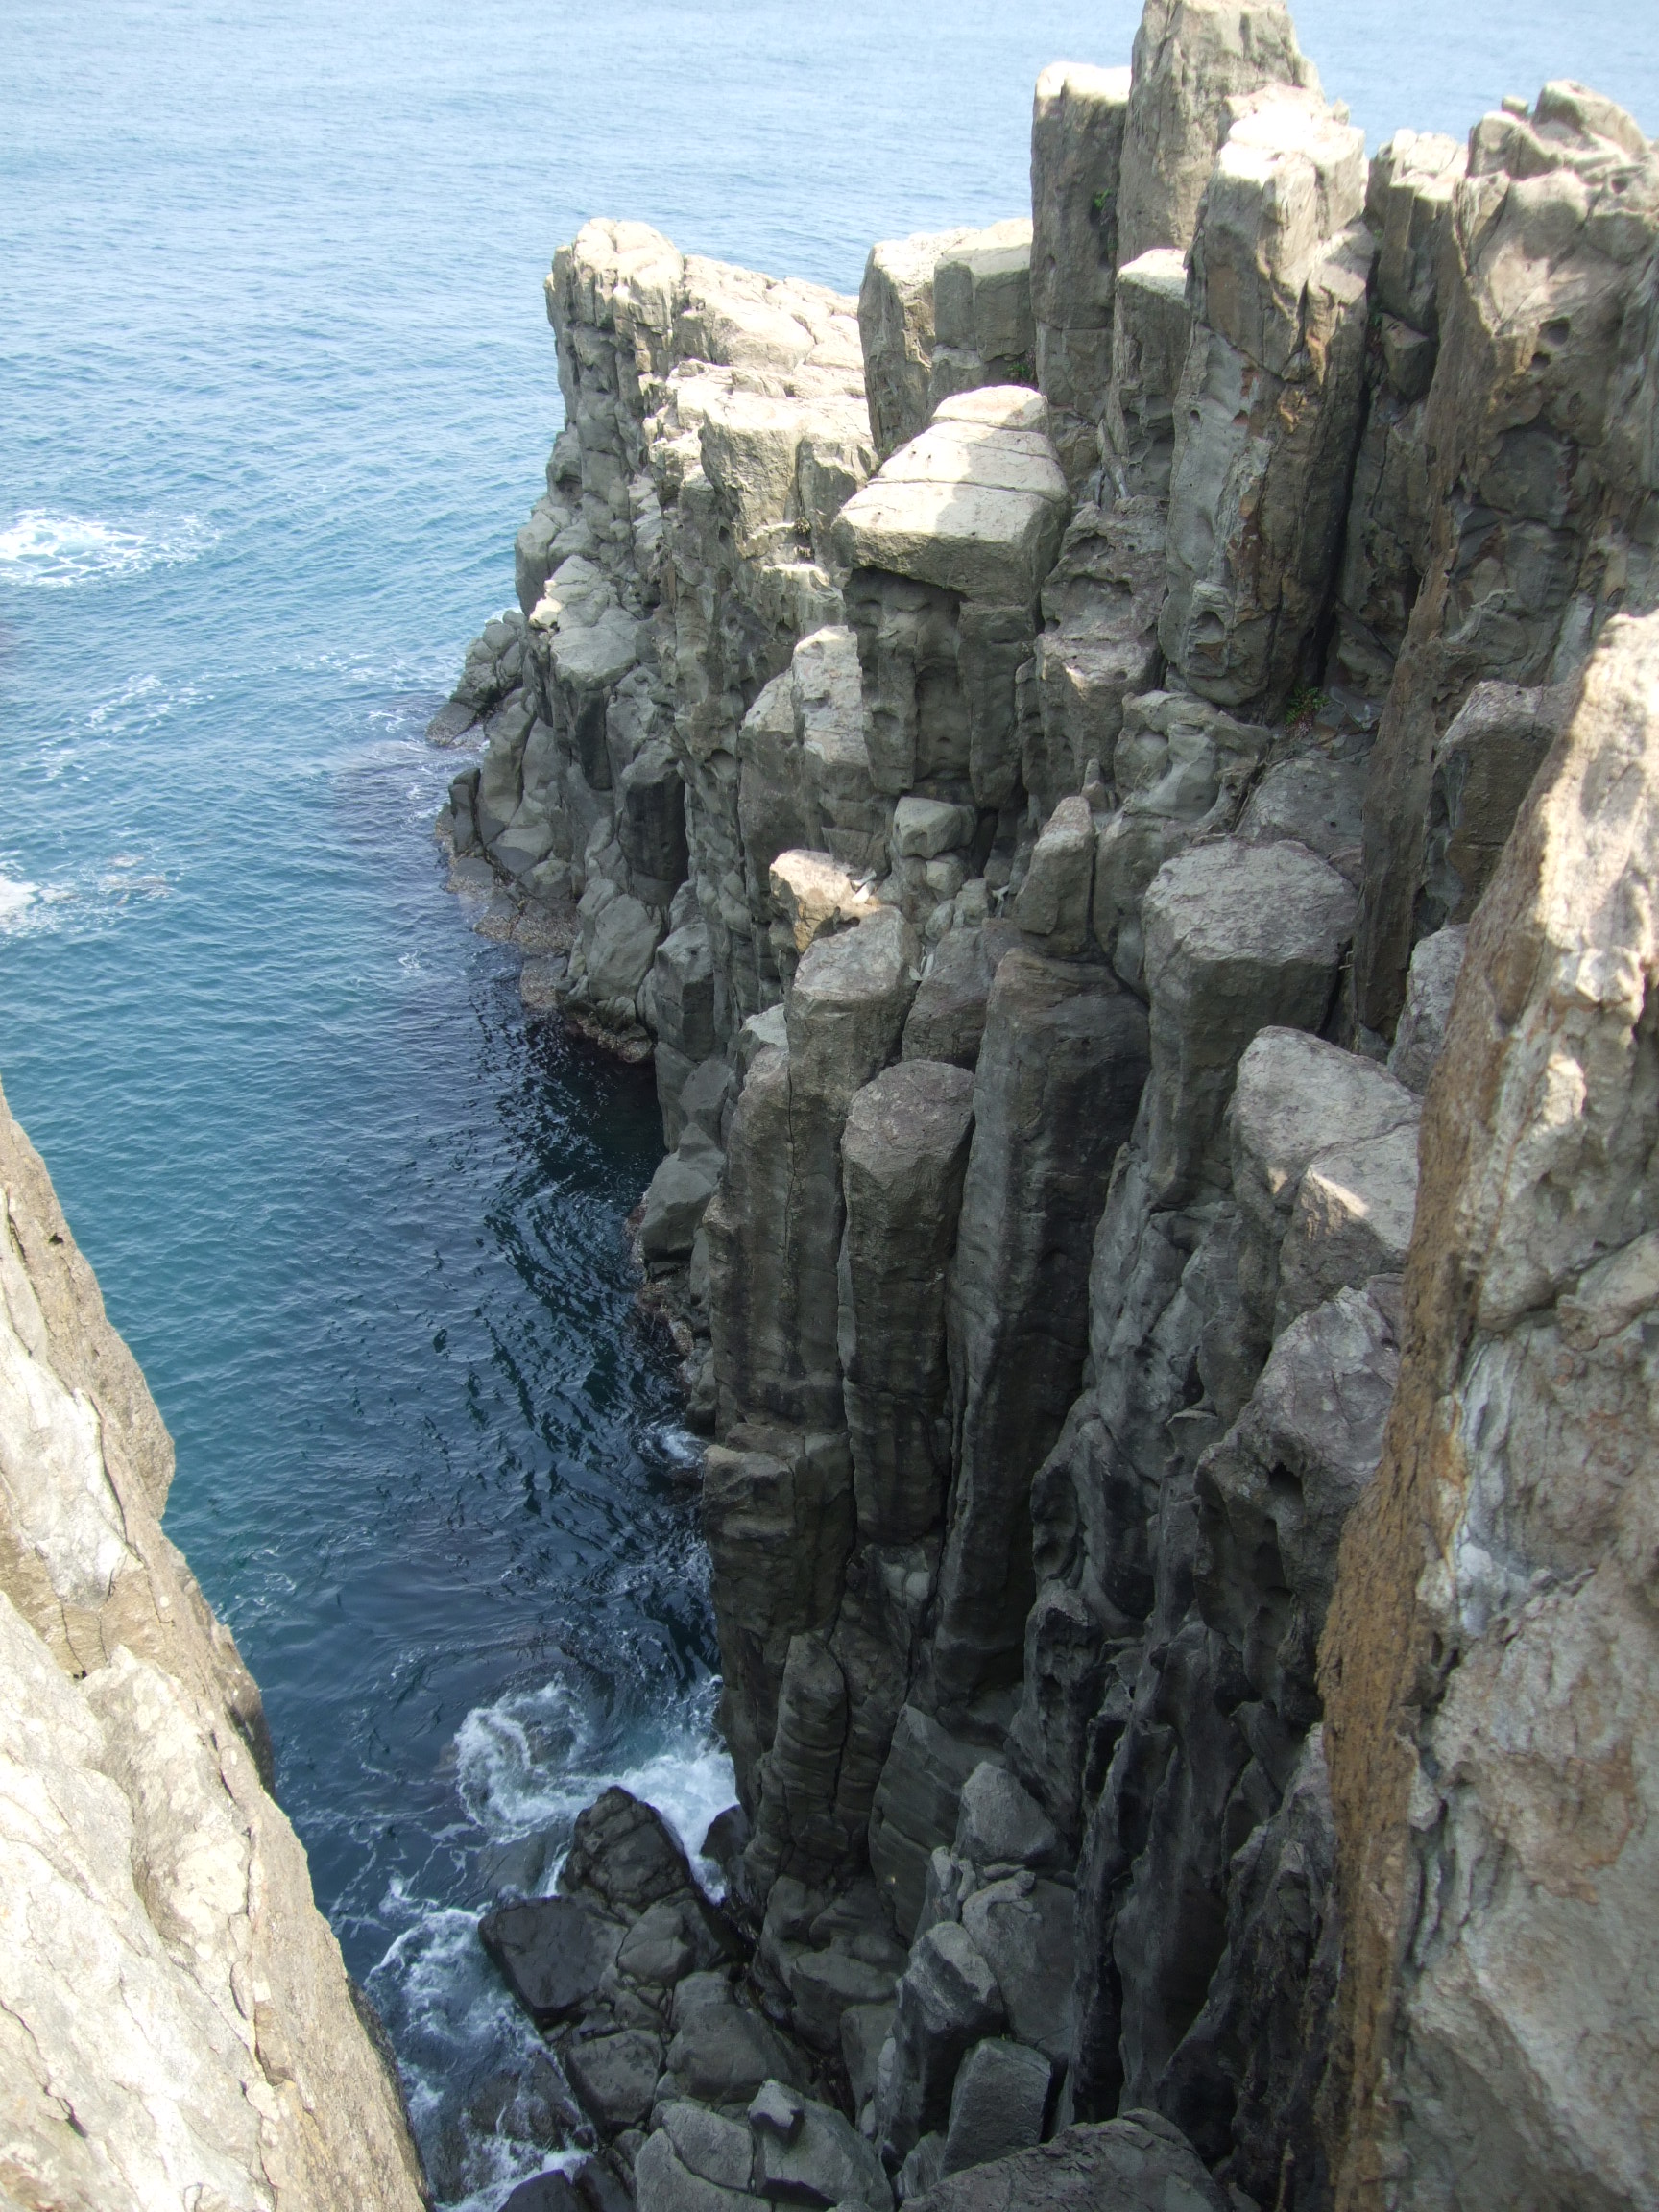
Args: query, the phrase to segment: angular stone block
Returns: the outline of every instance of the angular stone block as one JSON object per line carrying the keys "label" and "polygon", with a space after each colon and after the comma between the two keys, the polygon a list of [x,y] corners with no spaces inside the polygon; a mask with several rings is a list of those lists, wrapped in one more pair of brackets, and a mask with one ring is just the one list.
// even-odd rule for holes
{"label": "angular stone block", "polygon": [[1320,1027],[1331,1005],[1342,952],[1353,931],[1357,902],[1352,889],[1322,861],[1294,844],[1249,846],[1227,840],[1182,854],[1164,867],[1145,897],[1143,914],[1146,980],[1152,996],[1151,1045],[1153,1074],[1146,1137],[1149,1175],[1160,1203],[1175,1203],[1228,1178],[1220,1123],[1240,1054],[1258,1031],[1271,1023],[1309,1029]]}

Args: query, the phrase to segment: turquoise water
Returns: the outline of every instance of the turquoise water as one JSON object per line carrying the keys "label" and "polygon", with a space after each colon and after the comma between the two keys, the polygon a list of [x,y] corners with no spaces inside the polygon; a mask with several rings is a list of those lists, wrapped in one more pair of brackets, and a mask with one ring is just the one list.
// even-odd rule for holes
{"label": "turquoise water", "polygon": [[[1135,11],[1115,5],[769,7],[404,5],[10,4],[0,85],[0,1070],[179,1443],[170,1525],[266,1689],[284,1800],[310,1850],[318,1896],[390,2018],[445,2197],[488,2208],[541,2157],[465,2117],[480,2082],[525,2049],[475,1950],[482,1848],[561,1823],[610,1776],[631,1777],[696,1840],[730,1782],[708,1730],[713,1656],[685,1436],[665,1358],[636,1318],[620,1226],[656,1161],[650,1082],[524,1023],[507,954],[477,938],[443,883],[428,828],[451,765],[420,739],[468,638],[511,593],[511,545],[560,416],[539,283],[553,246],[593,211],[644,215],[687,247],[854,288],[871,236],[1021,209],[1030,81],[1048,59],[1126,60]],[[1302,9],[1303,40],[1375,139],[1402,121],[1457,129],[1500,95],[1563,73],[1598,81],[1659,131],[1659,28],[1613,7],[1371,10]]]}

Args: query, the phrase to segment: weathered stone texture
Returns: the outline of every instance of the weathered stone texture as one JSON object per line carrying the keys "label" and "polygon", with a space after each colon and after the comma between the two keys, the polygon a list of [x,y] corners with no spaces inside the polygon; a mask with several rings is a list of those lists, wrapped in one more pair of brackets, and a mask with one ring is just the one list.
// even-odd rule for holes
{"label": "weathered stone texture", "polygon": [[1652,1782],[1645,1753],[1659,1669],[1651,1613],[1652,1416],[1643,1346],[1659,1283],[1649,1254],[1656,1088],[1650,1002],[1659,770],[1659,618],[1611,623],[1472,926],[1444,1055],[1426,1102],[1418,1227],[1407,1270],[1405,1356],[1379,1478],[1347,1536],[1323,1663],[1345,1927],[1342,2008],[1354,2056],[1337,2201],[1383,2203],[1402,2162],[1438,2200],[1464,2204],[1642,2201],[1659,2187],[1653,2097]]}
{"label": "weathered stone texture", "polygon": [[1372,757],[1365,824],[1366,889],[1355,968],[1358,1013],[1374,1030],[1391,1031],[1401,1005],[1423,880],[1436,748],[1475,685],[1486,679],[1529,687],[1570,682],[1611,609],[1652,605],[1651,508],[1659,478],[1652,430],[1651,333],[1659,303],[1651,275],[1659,233],[1659,159],[1623,111],[1575,85],[1550,85],[1529,114],[1490,114],[1472,132],[1468,174],[1454,183],[1438,263],[1439,353],[1424,420],[1432,539]]}
{"label": "weathered stone texture", "polygon": [[0,1948],[0,2071],[7,2107],[6,2193],[18,2203],[133,2208],[212,2198],[223,2204],[418,2208],[425,2198],[393,2075],[359,2017],[336,1940],[314,1904],[303,1849],[269,1792],[270,1754],[258,1692],[159,1522],[173,1470],[172,1445],[130,1352],[107,1321],[93,1274],[75,1245],[41,1162],[0,1100],[0,1669],[6,1680],[0,1825],[5,1834],[7,1938]]}

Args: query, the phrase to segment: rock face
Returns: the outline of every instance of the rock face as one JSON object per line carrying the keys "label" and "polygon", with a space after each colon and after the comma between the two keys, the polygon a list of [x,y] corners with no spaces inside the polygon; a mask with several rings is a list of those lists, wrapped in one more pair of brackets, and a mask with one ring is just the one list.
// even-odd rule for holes
{"label": "rock face", "polygon": [[1347,1951],[1341,2005],[1355,2053],[1339,2178],[1342,2202],[1376,2202],[1399,2158],[1465,2205],[1571,2199],[1642,2201],[1659,2188],[1650,2047],[1655,2029],[1650,1921],[1635,1903],[1651,1887],[1652,1777],[1647,1756],[1659,1667],[1650,1605],[1654,1471],[1643,1345],[1659,1289],[1648,1193],[1656,1137],[1651,1073],[1652,897],[1659,779],[1659,616],[1611,623],[1472,926],[1444,1054],[1425,1106],[1422,1193],[1405,1288],[1407,1344],[1377,1483],[1346,1539],[1324,1670]]}
{"label": "rock face", "polygon": [[551,296],[569,420],[519,557],[522,610],[484,633],[438,733],[488,733],[449,821],[533,902],[571,903],[566,1010],[654,1057],[669,1154],[639,1215],[640,1252],[684,1337],[734,1768],[722,1959],[682,1879],[672,1929],[580,1882],[488,1937],[639,2193],[668,2203],[985,2199],[1319,2207],[1645,2202],[1654,2195],[1642,1887],[1649,1702],[1644,1567],[1648,723],[1659,678],[1641,611],[1653,607],[1659,170],[1631,119],[1582,86],[1555,84],[1453,141],[1402,131],[1371,161],[1273,0],[1150,0],[1128,70],[1057,62],[1035,87],[1030,221],[878,243],[854,302],[691,259],[635,226],[591,224],[558,258]]}
{"label": "rock face", "polygon": [[7,2112],[6,2193],[19,2204],[140,2208],[164,2203],[392,2207],[416,2212],[425,2195],[395,2079],[359,2012],[335,1939],[314,1905],[303,1850],[269,1791],[270,1753],[257,1689],[158,1522],[173,1470],[172,1446],[131,1354],[111,1328],[37,1156],[0,1100],[0,1506],[5,1537],[0,1584],[0,1668],[7,1683],[0,1815],[6,1833],[3,2068]]}

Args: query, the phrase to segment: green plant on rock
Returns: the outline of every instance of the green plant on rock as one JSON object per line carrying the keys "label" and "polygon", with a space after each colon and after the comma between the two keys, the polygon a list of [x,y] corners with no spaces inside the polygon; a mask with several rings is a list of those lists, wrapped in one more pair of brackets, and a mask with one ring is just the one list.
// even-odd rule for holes
{"label": "green plant on rock", "polygon": [[1286,725],[1294,733],[1306,733],[1327,704],[1328,696],[1325,691],[1308,685],[1299,685],[1290,693],[1286,709]]}

